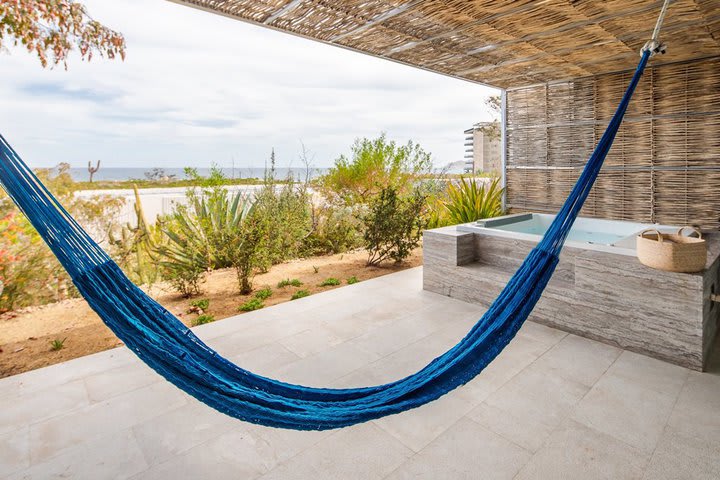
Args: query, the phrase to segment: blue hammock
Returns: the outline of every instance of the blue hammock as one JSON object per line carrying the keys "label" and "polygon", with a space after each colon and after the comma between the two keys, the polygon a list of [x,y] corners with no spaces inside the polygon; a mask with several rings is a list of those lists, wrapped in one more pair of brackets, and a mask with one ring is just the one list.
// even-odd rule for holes
{"label": "blue hammock", "polygon": [[486,367],[512,339],[530,314],[555,270],[563,244],[589,193],[615,137],[631,98],[651,54],[646,50],[619,106],[568,198],[540,243],[532,251],[488,310],[459,343],[418,372],[395,382],[366,388],[336,389],[313,388],[285,383],[254,374],[235,365],[219,355],[169,312],[132,283],[111,259],[76,222],[44,186],[0,135],[0,183],[29,219],[60,261],[87,302],[117,336],[148,365],[176,386],[210,406],[231,416],[257,424],[301,430],[322,430],[342,427],[415,408],[436,399],[472,379]]}

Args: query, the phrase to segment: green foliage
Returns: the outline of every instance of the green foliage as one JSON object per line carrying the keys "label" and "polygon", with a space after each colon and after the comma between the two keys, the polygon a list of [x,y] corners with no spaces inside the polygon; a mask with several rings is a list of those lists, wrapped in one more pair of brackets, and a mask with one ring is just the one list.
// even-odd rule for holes
{"label": "green foliage", "polygon": [[404,194],[412,190],[414,181],[422,175],[431,171],[432,167],[431,155],[423,150],[419,145],[410,141],[405,145],[398,145],[393,141],[389,141],[384,133],[375,139],[355,139],[350,158],[343,155],[338,158],[330,171],[318,180],[318,187],[333,204],[337,199],[346,205],[366,204],[382,190],[392,187]]}
{"label": "green foliage", "polygon": [[424,216],[427,194],[417,188],[409,196],[400,196],[395,188],[384,188],[371,204],[369,213],[364,217],[365,231],[364,237],[365,247],[368,252],[368,265],[376,265],[387,259],[391,259],[396,262],[400,262],[409,256],[413,249],[419,246],[423,230],[426,226],[427,221]]}
{"label": "green foliage", "polygon": [[203,280],[205,272],[212,269],[232,267],[236,271],[240,292],[244,294],[251,292],[253,271],[262,263],[264,242],[267,233],[262,215],[241,193],[230,194],[222,186],[222,172],[216,168],[204,181],[201,189],[189,189],[188,194],[188,205],[178,205],[172,215],[165,220],[163,230],[169,241],[158,247],[165,278],[170,281],[177,291],[186,296],[200,293],[200,284]]}
{"label": "green foliage", "polygon": [[271,288],[267,287],[265,288],[257,291],[254,296],[258,299],[263,300],[265,300],[272,296],[273,292]]}
{"label": "green foliage", "polygon": [[189,302],[190,306],[197,308],[204,311],[207,311],[209,307],[210,301],[209,299],[205,298],[204,299],[200,299],[194,300]]}
{"label": "green foliage", "polygon": [[253,298],[242,304],[239,308],[239,311],[252,311],[261,309],[265,306],[261,298]]}
{"label": "green foliage", "polygon": [[194,319],[192,323],[193,326],[197,326],[202,325],[216,321],[213,315],[205,314],[203,314]]}
{"label": "green foliage", "polygon": [[449,220],[454,224],[472,222],[481,219],[503,215],[502,200],[503,190],[500,186],[500,179],[496,178],[488,184],[480,182],[473,178],[469,179],[461,177],[459,183],[450,183],[447,188],[447,197],[444,204]]}
{"label": "green foliage", "polygon": [[347,284],[350,285],[354,284],[359,282],[358,278],[355,276],[351,276],[351,277],[347,279]]}
{"label": "green foliage", "polygon": [[65,338],[61,340],[59,339],[55,339],[50,342],[50,349],[53,351],[58,351],[64,348],[64,344],[67,338]]}
{"label": "green foliage", "polygon": [[309,296],[310,296],[310,292],[306,290],[302,289],[304,290],[299,290],[292,295],[291,300],[295,300]]}
{"label": "green foliage", "polygon": [[[3,192],[0,196],[0,312],[26,306],[45,304],[77,295],[76,290],[68,276],[52,253],[26,218]],[[61,163],[57,168],[36,170],[37,175],[43,183],[58,199],[71,214],[101,243],[105,241],[123,204],[123,200],[104,196],[96,196],[85,198],[74,196],[74,183],[69,173],[70,165]]]}
{"label": "green foliage", "polygon": [[302,286],[304,284],[298,279],[284,279],[277,283],[277,288],[281,288],[289,286],[298,287]]}
{"label": "green foliage", "polygon": [[337,206],[326,203],[313,209],[313,225],[312,232],[305,241],[305,252],[310,255],[344,252],[362,246],[362,222],[361,218],[366,208],[362,205],[347,206],[343,205]]}
{"label": "green foliage", "polygon": [[231,263],[236,272],[240,294],[249,294],[252,290],[252,279],[257,268],[264,268],[264,260],[266,257],[266,245],[264,242],[267,237],[266,223],[259,213],[255,212],[253,206],[244,222],[238,236],[230,242],[227,246],[230,252]]}
{"label": "green foliage", "polygon": [[336,286],[341,284],[340,280],[336,278],[331,277],[326,279],[318,286],[324,287],[329,286]]}
{"label": "green foliage", "polygon": [[494,119],[490,124],[481,128],[484,134],[488,136],[492,140],[501,140],[502,134],[499,119],[502,107],[501,104],[501,99],[500,95],[493,95],[485,99],[485,104],[493,115]]}
{"label": "green foliage", "polygon": [[312,230],[310,198],[305,185],[293,183],[292,178],[288,178],[288,182],[280,185],[275,178],[274,161],[274,151],[271,157],[271,168],[267,173],[263,187],[254,196],[254,207],[258,226],[264,233],[258,261],[261,269],[266,272],[270,266],[292,258],[296,258],[300,255],[304,248],[306,238],[310,235]]}
{"label": "green foliage", "polygon": [[61,275],[58,264],[29,222],[24,215],[12,211],[0,220],[0,311],[7,311],[17,307],[29,305],[39,300],[43,303],[54,300],[55,296],[52,291],[52,287],[58,288],[57,279]]}
{"label": "green foliage", "polygon": [[159,224],[150,225],[147,221],[137,187],[133,186],[135,201],[134,209],[136,217],[135,226],[128,224],[121,227],[119,235],[115,235],[113,227],[107,230],[112,253],[115,260],[134,283],[150,285],[160,279],[161,272],[156,251],[158,247],[165,241],[165,237]]}

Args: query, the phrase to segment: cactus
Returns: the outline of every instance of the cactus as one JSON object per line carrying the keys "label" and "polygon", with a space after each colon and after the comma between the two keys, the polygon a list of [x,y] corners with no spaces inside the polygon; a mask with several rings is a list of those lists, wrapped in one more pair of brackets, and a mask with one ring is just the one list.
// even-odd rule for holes
{"label": "cactus", "polygon": [[93,177],[95,173],[99,170],[100,166],[100,160],[98,160],[96,166],[94,167],[93,168],[90,160],[88,163],[89,181],[91,184],[93,181]]}
{"label": "cactus", "polygon": [[159,227],[149,225],[146,219],[137,186],[133,185],[135,200],[134,208],[136,216],[136,222],[135,226],[128,223],[122,227],[119,238],[111,236],[110,241],[118,253],[120,263],[126,270],[134,282],[141,284],[151,284],[159,279],[157,247],[162,240],[162,233]]}

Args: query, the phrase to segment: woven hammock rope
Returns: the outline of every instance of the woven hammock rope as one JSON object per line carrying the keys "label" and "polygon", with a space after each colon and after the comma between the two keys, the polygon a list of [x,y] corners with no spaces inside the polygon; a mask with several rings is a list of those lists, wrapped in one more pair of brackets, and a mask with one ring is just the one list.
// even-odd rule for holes
{"label": "woven hammock rope", "polygon": [[83,297],[120,340],[149,366],[178,387],[208,405],[233,417],[257,424],[300,430],[319,430],[343,427],[421,406],[468,382],[483,370],[513,338],[530,314],[555,270],[563,244],[588,195],[608,153],[639,80],[653,52],[649,48],[643,50],[639,64],[615,113],[570,194],[540,243],[531,252],[492,305],[459,343],[416,373],[388,384],[363,388],[335,389],[314,388],[290,384],[251,373],[225,359],[204,343],[185,325],[131,282],[105,252],[89,236],[37,178],[4,138],[0,135],[0,183],[31,222],[67,271]]}

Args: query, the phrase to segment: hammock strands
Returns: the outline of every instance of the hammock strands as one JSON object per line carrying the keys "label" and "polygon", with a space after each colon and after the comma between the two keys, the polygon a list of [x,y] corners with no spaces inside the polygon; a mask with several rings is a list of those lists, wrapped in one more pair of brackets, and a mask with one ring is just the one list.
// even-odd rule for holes
{"label": "hammock strands", "polygon": [[458,344],[416,373],[392,383],[365,388],[333,389],[314,388],[290,384],[254,374],[235,365],[219,355],[169,312],[132,283],[111,259],[76,222],[29,169],[4,138],[0,136],[0,182],[50,247],[88,303],[114,333],[144,362],[173,384],[208,405],[226,414],[252,423],[298,430],[322,430],[342,427],[415,408],[436,399],[472,379],[486,367],[514,337],[535,306],[554,271],[564,242],[598,175],[651,53],[646,50],[614,115],[568,198],[539,244],[528,256],[489,309]]}

